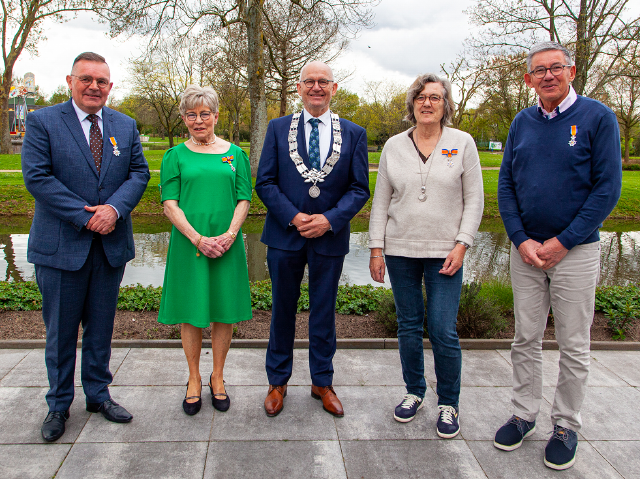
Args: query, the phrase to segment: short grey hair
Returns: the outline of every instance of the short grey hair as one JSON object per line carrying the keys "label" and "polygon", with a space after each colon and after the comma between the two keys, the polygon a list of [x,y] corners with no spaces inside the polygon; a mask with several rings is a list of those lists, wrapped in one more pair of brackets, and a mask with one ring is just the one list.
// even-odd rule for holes
{"label": "short grey hair", "polygon": [[184,116],[188,110],[194,109],[202,105],[209,107],[213,114],[218,113],[219,107],[219,100],[218,95],[214,89],[210,87],[203,87],[196,85],[189,85],[183,92],[179,108],[181,116]]}
{"label": "short grey hair", "polygon": [[451,91],[452,91],[451,82],[432,73],[429,73],[418,76],[408,90],[406,98],[406,108],[407,114],[404,119],[416,125],[416,118],[414,114],[414,101],[419,95],[428,83],[439,83],[442,87],[443,91],[444,109],[444,113],[441,122],[441,128],[450,124],[455,112],[455,109]]}
{"label": "short grey hair", "polygon": [[565,63],[568,65],[573,65],[574,63],[570,51],[565,47],[559,43],[550,41],[545,42],[541,42],[536,44],[531,47],[528,53],[526,61],[527,65],[527,70],[529,73],[532,69],[532,59],[535,54],[547,51],[558,51],[562,52],[565,58]]}

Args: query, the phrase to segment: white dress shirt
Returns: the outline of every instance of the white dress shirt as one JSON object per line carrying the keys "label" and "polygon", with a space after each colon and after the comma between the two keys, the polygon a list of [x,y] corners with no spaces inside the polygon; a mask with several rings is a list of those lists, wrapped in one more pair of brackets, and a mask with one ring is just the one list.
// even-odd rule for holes
{"label": "white dress shirt", "polygon": [[[90,115],[89,114],[80,109],[77,105],[72,98],[72,104],[79,120],[84,134],[88,144],[90,147],[90,133],[91,121],[86,118]],[[101,110],[95,114],[98,116],[98,123],[101,133],[101,135],[104,139],[104,133],[102,115],[102,108]],[[120,214],[116,207],[110,204],[106,204],[112,207],[115,211],[119,219],[120,218]]]}
{"label": "white dress shirt", "polygon": [[[80,109],[77,105],[72,98],[72,103],[77,115],[81,125],[88,144],[90,145],[90,133],[91,121],[86,118],[90,115],[89,114]],[[104,129],[103,131],[102,109],[95,114],[98,116],[98,123],[102,136]]]}
{"label": "white dress shirt", "polygon": [[542,102],[540,98],[538,98],[538,110],[545,118],[550,119],[554,118],[559,114],[567,110],[577,99],[577,94],[571,85],[569,85],[569,92],[567,96],[552,112],[547,112],[544,108]]}
{"label": "white dress shirt", "polygon": [[[321,121],[318,124],[320,159],[320,167],[323,167],[329,155],[330,151],[332,131],[331,118],[331,113],[329,109],[317,119]],[[309,122],[310,118],[315,118],[304,108],[303,113],[304,129],[307,151],[309,153],[309,142],[312,126]]]}

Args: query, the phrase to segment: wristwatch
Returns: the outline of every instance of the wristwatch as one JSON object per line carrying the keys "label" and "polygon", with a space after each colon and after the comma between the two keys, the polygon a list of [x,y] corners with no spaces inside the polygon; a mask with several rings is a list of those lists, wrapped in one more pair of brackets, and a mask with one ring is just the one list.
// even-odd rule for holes
{"label": "wristwatch", "polygon": [[459,240],[455,242],[458,244],[460,244],[464,246],[466,250],[470,248],[470,245],[465,242],[461,241],[459,241]]}
{"label": "wristwatch", "polygon": [[235,233],[229,230],[227,233],[231,235],[231,236],[235,241],[237,234],[238,233]]}

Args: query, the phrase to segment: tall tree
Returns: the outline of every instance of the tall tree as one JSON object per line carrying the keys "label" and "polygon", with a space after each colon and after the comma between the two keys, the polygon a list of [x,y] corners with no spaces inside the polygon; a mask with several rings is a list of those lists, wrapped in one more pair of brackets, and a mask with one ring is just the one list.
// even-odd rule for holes
{"label": "tall tree", "polygon": [[92,8],[90,1],[82,0],[0,0],[2,7],[2,23],[1,27],[2,41],[3,71],[0,80],[0,154],[12,153],[8,119],[8,100],[16,62],[25,49],[36,54],[38,42],[45,38],[42,23],[46,18],[61,22],[65,20],[65,14],[70,14]]}
{"label": "tall tree", "polygon": [[340,22],[322,10],[310,15],[288,0],[276,0],[265,6],[268,14],[264,16],[265,32],[264,38],[267,52],[267,87],[280,104],[279,116],[286,116],[289,99],[289,95],[296,92],[296,86],[302,67],[311,60],[330,62],[339,56],[348,43],[347,39],[340,34]]}
{"label": "tall tree", "polygon": [[365,83],[365,101],[361,100],[359,109],[355,116],[355,122],[364,127],[367,131],[368,140],[379,146],[383,145],[390,137],[405,130],[410,124],[403,120],[406,112],[405,107],[406,89],[391,82],[375,81]]}
{"label": "tall tree", "polygon": [[[109,0],[98,0],[100,5],[97,11],[110,22],[112,35],[118,35],[122,33],[159,35],[163,31],[168,29],[179,35],[192,31],[209,27],[211,31],[237,24],[243,24],[246,29],[246,50],[248,70],[248,85],[251,108],[251,143],[250,158],[252,173],[256,174],[267,125],[267,100],[265,84],[266,71],[264,57],[264,23],[269,17],[269,13],[264,4],[273,0],[134,0],[112,6]],[[308,15],[318,15],[321,11],[341,25],[341,31],[356,31],[361,27],[371,24],[371,7],[378,0],[286,0]]]}
{"label": "tall tree", "polygon": [[625,69],[625,75],[618,77],[607,85],[604,101],[610,106],[617,116],[624,147],[624,163],[629,162],[631,140],[638,129],[640,125],[640,63]]}
{"label": "tall tree", "polygon": [[[477,49],[490,54],[518,53],[528,49],[533,43],[548,40],[560,42],[575,51],[576,76],[573,85],[578,94],[592,96],[602,89],[610,79],[617,76],[616,67],[619,60],[638,54],[636,47],[640,39],[640,17],[629,12],[630,0],[476,0],[476,4],[468,12],[473,23],[485,27],[480,33],[470,39],[470,44]],[[594,74],[598,69],[601,74]]]}
{"label": "tall tree", "polygon": [[169,147],[174,147],[174,137],[183,124],[179,112],[180,96],[187,86],[193,83],[198,77],[198,52],[193,42],[175,42],[160,41],[153,45],[141,58],[131,59],[129,69],[132,92],[144,102],[154,109],[158,116],[158,120],[161,127],[167,133],[169,140]]}
{"label": "tall tree", "polygon": [[481,93],[487,79],[487,62],[483,61],[474,63],[465,55],[459,55],[449,66],[441,65],[441,69],[452,84],[455,91],[451,93],[458,99],[455,103],[455,111],[452,121],[453,128],[459,128],[462,123],[464,116],[468,114],[468,106],[473,99]]}

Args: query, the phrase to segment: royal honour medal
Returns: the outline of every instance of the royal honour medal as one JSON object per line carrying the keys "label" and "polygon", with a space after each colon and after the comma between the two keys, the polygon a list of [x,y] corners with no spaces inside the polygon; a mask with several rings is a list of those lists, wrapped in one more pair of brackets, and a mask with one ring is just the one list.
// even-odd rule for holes
{"label": "royal honour medal", "polygon": [[568,144],[572,147],[576,145],[577,143],[576,139],[577,131],[577,125],[572,125],[571,128],[571,138]]}

